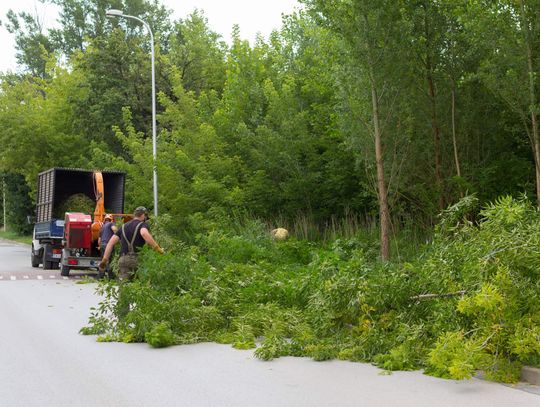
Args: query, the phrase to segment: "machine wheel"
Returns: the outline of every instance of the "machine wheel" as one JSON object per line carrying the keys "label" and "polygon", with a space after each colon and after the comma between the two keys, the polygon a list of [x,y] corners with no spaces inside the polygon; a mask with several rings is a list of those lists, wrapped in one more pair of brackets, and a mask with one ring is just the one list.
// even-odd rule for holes
{"label": "machine wheel", "polygon": [[65,277],[69,276],[70,272],[70,268],[69,267],[65,265],[61,265],[61,276],[65,276]]}
{"label": "machine wheel", "polygon": [[36,268],[39,267],[40,263],[40,261],[39,257],[35,255],[34,250],[34,248],[32,244],[31,255],[31,263],[32,267]]}
{"label": "machine wheel", "polygon": [[43,252],[43,262],[42,260],[44,270],[49,270],[53,269],[53,262],[51,261],[47,261],[46,259],[47,247],[44,247]]}

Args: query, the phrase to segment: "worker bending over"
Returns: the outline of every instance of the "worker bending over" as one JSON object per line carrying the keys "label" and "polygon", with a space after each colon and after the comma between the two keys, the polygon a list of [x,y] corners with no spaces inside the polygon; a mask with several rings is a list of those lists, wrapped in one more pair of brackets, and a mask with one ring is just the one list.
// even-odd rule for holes
{"label": "worker bending over", "polygon": [[138,265],[138,261],[137,257],[138,253],[145,244],[149,245],[155,250],[163,254],[164,250],[158,245],[150,233],[149,228],[146,222],[148,219],[148,212],[146,208],[141,206],[136,208],[133,215],[134,219],[126,223],[112,236],[107,245],[101,262],[99,266],[100,272],[104,272],[108,266],[109,259],[115,245],[120,241],[121,243],[120,256],[118,264],[119,268],[118,275],[119,280],[131,280],[135,275]]}

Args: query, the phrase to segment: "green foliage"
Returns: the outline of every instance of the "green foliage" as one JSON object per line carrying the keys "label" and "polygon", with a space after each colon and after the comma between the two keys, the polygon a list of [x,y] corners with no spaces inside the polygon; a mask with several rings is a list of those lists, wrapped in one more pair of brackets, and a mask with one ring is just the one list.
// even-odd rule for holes
{"label": "green foliage", "polygon": [[437,374],[458,378],[469,377],[477,369],[483,369],[489,378],[511,382],[519,379],[519,364],[538,351],[523,339],[524,332],[534,335],[531,324],[540,309],[540,293],[536,285],[530,283],[537,280],[537,270],[540,260],[536,249],[539,237],[537,230],[540,219],[536,210],[525,200],[515,200],[505,196],[480,212],[483,219],[478,228],[464,228],[452,242],[453,251],[460,250],[460,276],[464,284],[460,287],[468,287],[469,293],[458,301],[456,309],[464,317],[461,331],[450,331],[438,341],[436,346],[430,354],[429,364]]}
{"label": "green foliage", "polygon": [[386,370],[392,371],[397,370],[415,370],[419,365],[418,357],[416,354],[420,353],[416,348],[417,344],[412,343],[407,344],[403,344],[391,349],[388,353],[375,356],[374,361],[377,365]]}
{"label": "green foliage", "polygon": [[155,325],[151,330],[145,333],[145,341],[151,346],[155,348],[160,348],[169,346],[175,344],[175,336],[172,331],[168,323],[164,322],[160,322]]}
{"label": "green foliage", "polygon": [[458,231],[461,226],[470,224],[469,218],[473,218],[478,210],[479,201],[475,195],[468,195],[457,202],[456,204],[452,205],[443,211],[440,216],[440,220],[435,230],[439,233],[452,233]]}
{"label": "green foliage", "polygon": [[[538,320],[540,313],[540,292],[536,283],[540,257],[536,249],[540,236],[540,215],[527,201],[503,198],[481,211],[479,225],[465,224],[450,234],[439,233],[407,263],[380,263],[372,260],[370,244],[359,236],[349,240],[341,239],[324,246],[290,239],[279,243],[273,242],[261,223],[255,221],[234,229],[215,231],[199,236],[197,245],[179,247],[163,257],[151,251],[144,251],[136,281],[115,287],[109,283],[100,286],[105,299],[94,312],[84,333],[102,335],[103,340],[144,341],[156,346],[212,340],[230,344],[239,349],[255,349],[255,355],[264,360],[290,355],[311,357],[315,360],[339,359],[371,362],[386,370],[409,370],[424,368],[429,374],[456,379],[467,379],[482,370],[488,379],[509,382],[517,381],[520,364],[537,360],[540,356]],[[449,209],[444,216],[456,219],[454,215],[455,209]],[[468,207],[469,197],[455,208]],[[430,293],[431,298],[421,298],[423,293]]]}
{"label": "green foliage", "polygon": [[437,375],[441,377],[460,379],[467,379],[472,377],[474,373],[475,363],[474,359],[478,353],[475,350],[475,345],[468,341],[464,347],[464,337],[463,332],[459,332],[451,332],[447,333],[438,339],[432,351],[430,352],[428,361],[430,366],[429,372]]}
{"label": "green foliage", "polygon": [[[390,203],[396,229],[413,225],[429,231],[442,202],[456,202],[461,195],[475,192],[481,205],[500,195],[534,191],[534,162],[524,135],[534,133],[529,125],[527,81],[525,55],[519,25],[513,23],[511,10],[520,15],[515,5],[500,11],[498,3],[486,8],[476,1],[466,4],[425,1],[421,6],[384,0],[328,6],[327,2],[306,0],[306,11],[284,17],[282,28],[251,45],[236,30],[230,47],[210,28],[204,14],[197,10],[183,20],[172,21],[168,10],[154,2],[126,0],[117,4],[128,13],[144,16],[157,35],[156,59],[158,100],[158,166],[162,212],[171,215],[167,227],[185,240],[214,229],[224,217],[240,213],[301,231],[305,220],[320,230],[333,230],[345,218],[371,222],[378,216],[373,159],[370,76],[384,89],[379,98]],[[151,182],[152,168],[151,118],[148,43],[139,24],[130,20],[105,19],[103,6],[98,0],[53,0],[61,10],[58,27],[45,32],[29,13],[8,15],[8,25],[16,38],[25,75],[4,75],[1,79],[1,101],[0,170],[24,175],[33,199],[36,175],[47,168],[58,166],[123,170],[127,172],[126,207],[152,204]],[[441,180],[434,180],[432,131],[435,125],[444,136],[457,129],[456,149],[461,165],[461,176],[455,175],[450,137],[441,137]],[[504,55],[493,55],[492,35],[503,38]],[[425,98],[428,73],[438,94]],[[526,21],[535,22],[538,16],[533,6],[526,6]],[[376,66],[373,76],[369,74],[368,49]],[[458,99],[452,115],[450,107],[450,92]],[[315,238],[317,234],[304,229],[304,237]],[[534,56],[538,42],[530,37]],[[430,70],[422,61],[431,60]]]}
{"label": "green foliage", "polygon": [[21,12],[17,14],[11,8],[6,15],[7,23],[5,26],[9,32],[15,36],[15,44],[17,62],[23,66],[34,76],[43,78],[47,75],[46,64],[49,55],[54,49],[52,42],[45,33],[42,32],[41,25],[42,23],[29,12]]}
{"label": "green foliage", "polygon": [[[114,3],[131,15],[142,15],[156,33],[158,158],[160,217],[152,227],[169,253],[164,257],[145,251],[137,280],[124,286],[100,284],[101,303],[82,332],[101,335],[99,340],[146,341],[161,345],[216,340],[255,350],[264,360],[289,355],[369,361],[389,370],[421,368],[446,377],[467,378],[481,368],[492,379],[514,381],[519,363],[538,363],[539,259],[538,211],[518,195],[535,191],[535,154],[538,75],[538,0],[520,3],[446,1],[398,2],[387,0],[344,2],[305,0],[306,10],[284,17],[282,28],[250,45],[235,28],[230,46],[224,43],[199,10],[182,20],[172,22],[169,11],[154,1],[125,0]],[[0,77],[0,172],[7,175],[7,222],[19,233],[27,232],[38,172],[57,166],[126,171],[126,207],[152,206],[152,149],[148,40],[138,22],[105,18],[102,0],[50,0],[62,10],[57,28],[44,32],[30,13],[8,14],[7,27],[14,35],[23,72]],[[395,239],[393,262],[378,263],[376,171],[373,158],[374,100],[378,105],[384,164]],[[286,226],[293,236],[284,242],[271,241],[268,229]],[[451,204],[436,218],[446,202]]]}
{"label": "green foliage", "polygon": [[0,191],[2,198],[0,203],[1,215],[3,217],[4,212],[3,208],[4,198],[6,207],[5,209],[6,219],[2,219],[1,225],[6,226],[6,231],[16,235],[31,235],[32,229],[32,225],[28,222],[27,217],[32,215],[34,210],[29,194],[30,190],[25,181],[22,175],[15,173],[0,174]]}

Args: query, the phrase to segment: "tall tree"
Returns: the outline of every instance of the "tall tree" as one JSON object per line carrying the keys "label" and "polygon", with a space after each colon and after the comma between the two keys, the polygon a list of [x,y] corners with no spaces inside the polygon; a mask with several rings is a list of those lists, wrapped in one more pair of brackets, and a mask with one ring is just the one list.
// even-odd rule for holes
{"label": "tall tree", "polygon": [[484,56],[479,72],[480,77],[490,90],[505,103],[522,124],[523,129],[529,140],[535,165],[537,202],[540,207],[540,143],[538,117],[538,105],[537,94],[540,57],[537,53],[540,48],[540,0],[521,0],[517,1],[503,0],[476,0],[469,2],[467,12],[464,16],[471,35],[475,37],[474,44]]}
{"label": "tall tree", "polygon": [[[123,30],[117,29],[107,36],[94,39],[84,53],[77,53],[72,57],[71,62],[74,71],[80,79],[80,85],[82,91],[70,98],[69,102],[77,113],[75,120],[79,123],[79,127],[90,140],[98,140],[104,142],[117,153],[121,153],[120,147],[116,142],[113,136],[112,126],[122,123],[122,110],[124,106],[130,107],[133,115],[133,122],[136,128],[146,133],[150,131],[151,101],[150,58],[142,47],[146,38],[134,37],[127,39]],[[156,68],[158,85],[158,89],[163,90],[167,87],[162,86],[161,64],[157,64]],[[159,48],[156,53],[159,62]]]}
{"label": "tall tree", "polygon": [[16,60],[23,68],[27,72],[33,76],[44,78],[46,74],[46,64],[50,54],[55,50],[54,45],[45,31],[43,24],[39,16],[26,12],[21,12],[17,14],[10,9],[6,15],[7,21],[5,25],[8,31],[15,36]]}
{"label": "tall tree", "polygon": [[203,91],[214,90],[221,94],[225,80],[225,62],[227,46],[218,34],[210,30],[207,19],[201,11],[195,11],[186,18],[175,23],[169,42],[168,63],[177,68],[180,72],[185,89],[199,94]]}
{"label": "tall tree", "polygon": [[33,190],[37,173],[51,166],[59,166],[76,167],[89,158],[88,141],[83,138],[75,125],[75,113],[68,102],[69,98],[76,97],[79,88],[78,78],[66,70],[55,66],[52,60],[48,63],[47,80],[27,77],[21,79],[5,76],[1,78],[0,107],[0,125],[3,130],[0,134],[0,171],[24,175]]}
{"label": "tall tree", "polygon": [[439,4],[439,0],[414,0],[408,2],[409,17],[412,24],[412,38],[416,38],[413,46],[420,64],[423,78],[426,84],[426,92],[428,100],[433,150],[434,174],[438,197],[438,209],[442,210],[445,205],[443,178],[443,166],[440,115],[437,75],[440,70],[441,56],[445,51],[443,47],[443,39],[447,28]]}
{"label": "tall tree", "polygon": [[540,138],[538,124],[538,105],[537,94],[538,58],[535,54],[535,51],[540,52],[538,37],[540,33],[540,2],[530,1],[526,4],[524,0],[519,0],[520,24],[520,28],[524,50],[526,55],[527,66],[526,70],[528,79],[529,103],[530,125],[530,136],[534,154],[536,173],[537,206],[540,207]]}
{"label": "tall tree", "polygon": [[361,72],[355,78],[365,78],[369,89],[367,96],[370,104],[369,124],[368,128],[373,138],[375,154],[376,181],[379,209],[381,256],[382,260],[388,260],[390,256],[390,242],[391,224],[388,200],[388,192],[385,165],[385,132],[390,131],[384,127],[386,116],[392,109],[381,110],[387,108],[395,99],[395,82],[400,81],[395,75],[391,75],[392,67],[398,67],[397,62],[401,53],[399,45],[403,35],[402,19],[399,5],[395,1],[385,0],[366,1],[362,0],[330,2],[319,0],[306,0],[305,3],[316,16],[320,17],[322,22],[341,35],[348,42],[350,52],[353,57],[353,63]]}
{"label": "tall tree", "polygon": [[110,33],[111,27],[122,26],[126,29],[129,35],[134,35],[145,31],[141,24],[132,20],[116,19],[111,20],[106,17],[106,10],[111,9],[120,9],[126,14],[136,16],[148,22],[152,30],[156,33],[156,37],[165,40],[169,35],[171,28],[169,17],[172,12],[156,1],[144,0],[39,0],[57,5],[60,9],[59,21],[60,27],[49,30],[49,35],[58,50],[69,56],[76,51],[84,51],[89,44],[89,39],[102,37]]}

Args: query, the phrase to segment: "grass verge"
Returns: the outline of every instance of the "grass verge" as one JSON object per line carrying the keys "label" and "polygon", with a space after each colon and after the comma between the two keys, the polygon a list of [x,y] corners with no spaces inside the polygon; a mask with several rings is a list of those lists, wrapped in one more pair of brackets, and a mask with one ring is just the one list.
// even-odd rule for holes
{"label": "grass verge", "polygon": [[28,235],[26,236],[22,236],[14,232],[6,231],[0,231],[0,239],[4,239],[18,242],[27,244],[31,244],[32,242],[32,236]]}

